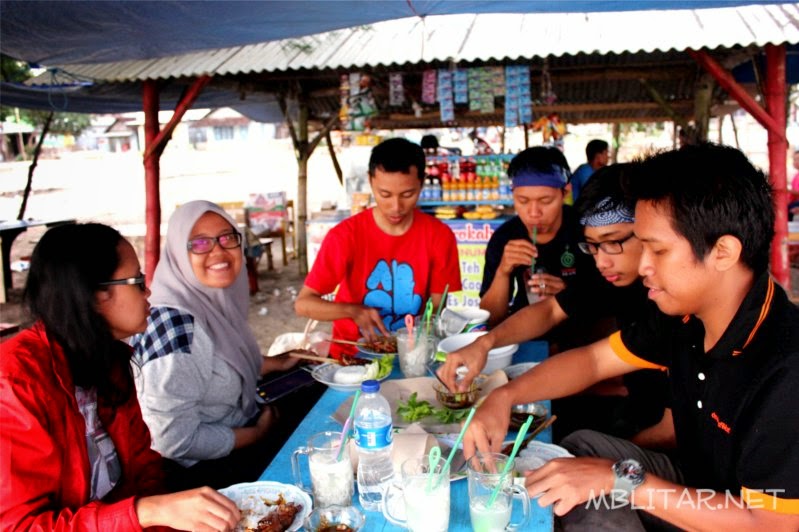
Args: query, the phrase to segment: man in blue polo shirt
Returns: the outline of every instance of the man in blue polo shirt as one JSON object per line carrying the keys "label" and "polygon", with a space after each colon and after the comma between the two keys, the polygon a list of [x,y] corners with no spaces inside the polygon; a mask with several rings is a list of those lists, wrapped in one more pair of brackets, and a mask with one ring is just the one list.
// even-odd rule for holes
{"label": "man in blue polo shirt", "polygon": [[591,431],[577,431],[561,443],[579,457],[554,460],[526,475],[527,490],[543,506],[552,504],[566,530],[638,530],[666,525],[689,529],[799,530],[799,425],[794,414],[799,406],[799,310],[768,274],[769,247],[773,234],[774,210],[768,181],[738,150],[706,143],[656,155],[643,162],[643,178],[630,183],[636,202],[634,231],[644,247],[639,268],[650,298],[659,307],[607,339],[552,357],[521,377],[494,391],[477,411],[464,439],[464,454],[501,447],[512,405],[573,394],[600,380],[648,367],[669,371],[677,458],[642,449],[627,441]]}

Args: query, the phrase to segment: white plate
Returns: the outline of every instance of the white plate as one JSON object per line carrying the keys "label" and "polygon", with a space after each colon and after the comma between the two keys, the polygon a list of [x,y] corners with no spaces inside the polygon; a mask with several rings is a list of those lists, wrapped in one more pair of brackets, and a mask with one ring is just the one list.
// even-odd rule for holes
{"label": "white plate", "polygon": [[[343,366],[336,364],[325,363],[314,368],[311,374],[314,379],[321,383],[326,385],[332,389],[337,391],[348,392],[353,392],[359,389],[361,384],[360,383],[350,384],[335,383],[334,378],[335,372]],[[388,375],[378,380],[382,382],[384,380],[388,377]]]}
{"label": "white plate", "polygon": [[526,447],[519,452],[516,458],[515,469],[520,472],[525,470],[536,469],[544,465],[551,460],[557,458],[574,457],[571,453],[563,447],[554,444],[531,440]]}
{"label": "white plate", "polygon": [[[397,355],[396,351],[393,353],[381,353],[373,351],[361,346],[356,346],[358,350],[362,353],[370,356],[379,358],[386,354],[390,354]],[[367,343],[366,338],[362,337],[357,340],[359,344],[363,343]]]}
{"label": "white plate", "polygon": [[512,365],[505,368],[503,370],[506,374],[509,380],[517,378],[532,368],[539,364],[538,362],[531,362],[529,363],[521,363]]}
{"label": "white plate", "polygon": [[242,517],[235,530],[237,532],[244,532],[247,528],[255,529],[259,520],[266,516],[274,507],[265,505],[263,501],[276,501],[282,493],[285,502],[292,502],[302,505],[302,510],[297,513],[291,525],[287,530],[292,531],[299,530],[305,519],[312,512],[312,500],[307,494],[294,485],[268,481],[259,481],[257,482],[236,484],[219,490],[219,492],[234,501],[240,510]]}
{"label": "white plate", "polygon": [[[438,345],[438,351],[449,353],[463,348],[472,343],[480,336],[487,334],[487,331],[475,331],[477,332],[460,333],[441,340]],[[497,357],[510,356],[518,350],[518,343],[492,349],[488,353],[488,357],[493,358]]]}

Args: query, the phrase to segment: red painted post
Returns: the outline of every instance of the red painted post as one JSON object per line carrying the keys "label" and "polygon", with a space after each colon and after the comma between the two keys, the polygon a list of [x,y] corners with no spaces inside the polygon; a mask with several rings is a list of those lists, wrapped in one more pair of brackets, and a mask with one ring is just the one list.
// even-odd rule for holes
{"label": "red painted post", "polygon": [[153,278],[154,271],[160,257],[160,228],[161,222],[160,199],[160,156],[161,150],[155,149],[155,140],[159,133],[159,122],[158,118],[159,104],[159,92],[156,82],[152,80],[145,80],[143,84],[143,108],[145,116],[144,132],[145,136],[145,154],[143,162],[145,173],[146,204],[145,218],[146,224],[145,247],[145,272],[146,280],[149,286]]}
{"label": "red painted post", "polygon": [[788,201],[786,161],[788,148],[788,143],[784,133],[786,128],[786,51],[784,45],[770,45],[765,46],[766,58],[766,71],[764,92],[766,107],[768,113],[776,123],[778,131],[768,130],[768,138],[770,178],[775,195],[775,233],[771,251],[771,269],[776,280],[790,293],[790,270],[787,245],[787,209]]}

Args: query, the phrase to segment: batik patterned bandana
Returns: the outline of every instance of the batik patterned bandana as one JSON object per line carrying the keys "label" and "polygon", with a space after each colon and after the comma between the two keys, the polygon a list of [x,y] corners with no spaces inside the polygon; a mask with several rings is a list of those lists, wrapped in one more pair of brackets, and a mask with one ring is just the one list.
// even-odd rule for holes
{"label": "batik patterned bandana", "polygon": [[599,202],[589,213],[580,219],[580,224],[589,227],[599,227],[622,223],[634,223],[634,213],[626,206],[619,204],[614,204],[608,196]]}

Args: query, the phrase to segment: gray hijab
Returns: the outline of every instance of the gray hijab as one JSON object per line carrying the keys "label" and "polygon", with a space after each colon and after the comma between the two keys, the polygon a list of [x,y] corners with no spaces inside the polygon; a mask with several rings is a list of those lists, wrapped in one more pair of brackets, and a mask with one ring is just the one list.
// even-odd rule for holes
{"label": "gray hijab", "polygon": [[[247,416],[254,416],[258,410],[255,403],[256,385],[262,360],[260,349],[248,323],[248,311],[249,299],[245,263],[242,259],[242,267],[234,283],[226,288],[211,288],[203,284],[196,278],[190,262],[187,245],[192,229],[200,217],[207,212],[216,213],[228,221],[233,229],[238,230],[235,222],[224,210],[214,203],[202,200],[189,202],[179,207],[170,218],[162,256],[155,270],[149,301],[154,306],[166,306],[178,308],[191,314],[203,327],[212,339],[216,355],[226,362],[239,373],[242,379],[244,392],[241,400],[243,411]],[[238,252],[243,254],[243,248]]]}

